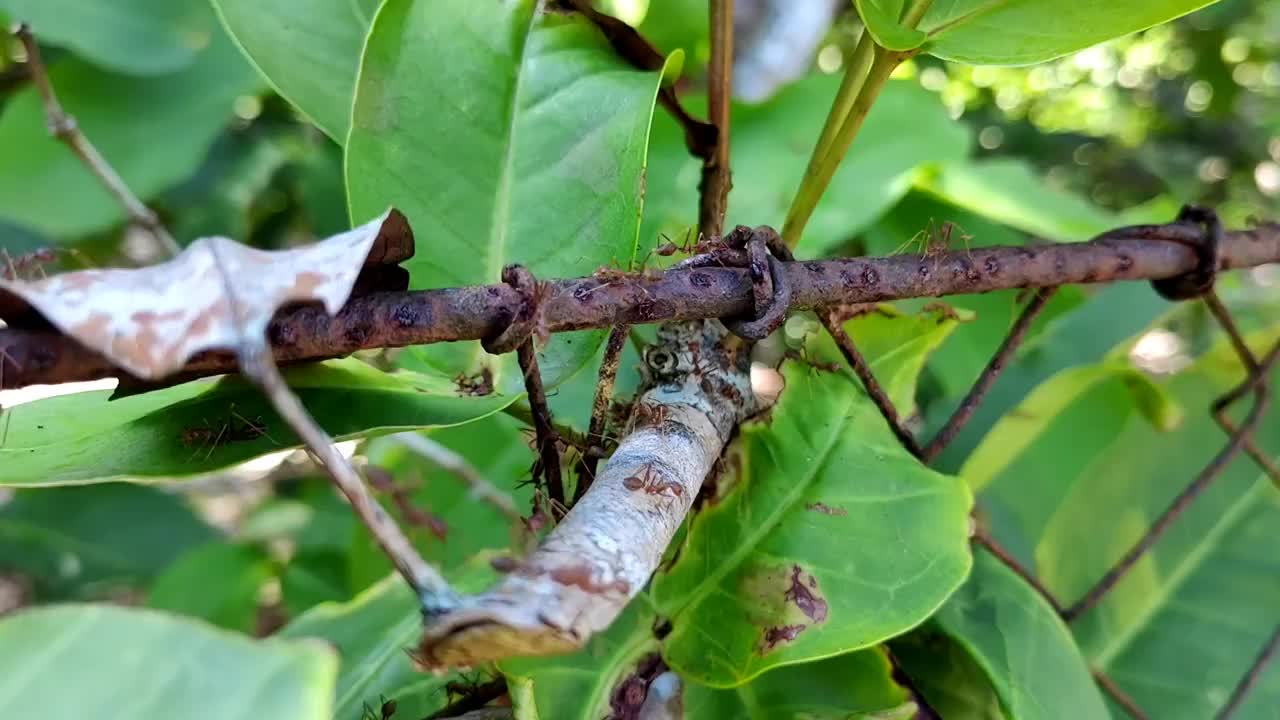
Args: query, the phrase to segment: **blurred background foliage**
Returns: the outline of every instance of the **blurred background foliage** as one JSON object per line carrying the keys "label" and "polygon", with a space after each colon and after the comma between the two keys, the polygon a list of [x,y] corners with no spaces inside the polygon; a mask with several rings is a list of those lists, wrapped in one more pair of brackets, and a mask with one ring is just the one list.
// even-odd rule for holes
{"label": "blurred background foliage", "polygon": [[[947,221],[960,228],[953,244],[1015,244],[1039,238],[1076,242],[1123,222],[1167,221],[1184,201],[1214,205],[1230,226],[1276,216],[1280,191],[1280,1],[1228,0],[1158,27],[1032,67],[969,67],[921,56],[901,66],[815,215],[800,250],[806,255],[923,252],[926,235]],[[181,241],[222,234],[268,249],[305,243],[349,228],[342,148],[272,91],[223,30],[207,0],[132,0],[98,8],[71,0],[0,0],[0,25],[28,18],[44,45],[56,90],[83,130]],[[127,484],[21,492],[0,498],[0,613],[22,605],[70,599],[102,599],[174,609],[235,629],[266,635],[323,601],[360,599],[356,608],[377,623],[390,591],[365,591],[390,570],[370,539],[307,464],[273,458],[174,488]],[[734,115],[735,186],[729,222],[780,224],[861,24],[849,3],[797,3],[791,17],[813,12],[817,30],[791,27],[784,48],[808,44],[814,52],[784,54],[783,65],[811,56],[796,80],[769,62],[759,27],[781,26],[776,3],[740,0],[740,104]],[[118,208],[69,152],[50,137],[18,45],[0,33],[0,248],[15,257],[45,246],[61,251],[45,270],[148,264],[163,257],[146,232],[126,225]],[[1116,348],[1157,377],[1184,368],[1212,346],[1209,320],[1197,308],[1171,309],[1142,284],[1099,289],[1063,288],[982,411],[939,464],[954,472],[1000,416],[1057,370],[1098,361]],[[423,515],[410,517],[383,492],[426,555],[456,576],[484,578],[484,559],[512,545],[510,518],[471,500],[453,478],[386,439],[345,447],[395,477]],[[933,358],[922,381],[916,427],[937,427],[976,377],[1017,312],[1016,292],[946,300],[975,314]],[[654,122],[639,254],[687,230],[694,220],[698,174],[672,121],[660,112]],[[662,51],[686,50],[679,91],[697,109],[708,48],[704,0],[601,0],[600,7],[638,26]],[[531,455],[516,411],[432,434],[463,454],[526,510]],[[1225,285],[1246,329],[1263,327],[1275,304],[1275,268],[1230,278]],[[583,430],[596,378],[590,369],[565,382],[551,398],[560,419]],[[628,350],[619,387],[624,396],[636,392],[638,358]],[[353,22],[364,22],[373,3],[352,3]],[[394,677],[409,682],[408,664],[398,657]],[[799,337],[811,328],[798,318],[787,327]],[[433,698],[444,698],[443,680],[429,688]],[[901,303],[915,311],[927,301]]]}

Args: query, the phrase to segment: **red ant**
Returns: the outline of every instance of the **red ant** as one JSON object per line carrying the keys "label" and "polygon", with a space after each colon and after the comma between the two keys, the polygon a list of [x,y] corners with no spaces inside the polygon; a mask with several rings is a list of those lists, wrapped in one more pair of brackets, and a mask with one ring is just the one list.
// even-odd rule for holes
{"label": "red ant", "polygon": [[674,481],[664,481],[661,475],[655,472],[651,464],[645,466],[641,476],[629,476],[623,480],[624,487],[631,491],[643,490],[646,494],[655,495],[666,495],[668,490],[673,498],[681,498],[684,490],[682,485]]}
{"label": "red ant", "polygon": [[4,267],[0,269],[0,278],[12,281],[25,280],[24,275],[29,275],[37,271],[42,280],[46,276],[43,266],[57,259],[58,251],[51,248],[42,248],[14,257],[5,250],[0,248],[0,257],[4,262]]}

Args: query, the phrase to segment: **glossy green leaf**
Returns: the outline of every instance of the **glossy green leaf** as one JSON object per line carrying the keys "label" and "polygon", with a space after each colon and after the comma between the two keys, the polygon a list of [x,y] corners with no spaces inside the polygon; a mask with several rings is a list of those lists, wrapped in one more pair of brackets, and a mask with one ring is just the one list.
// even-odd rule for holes
{"label": "glossy green leaf", "polygon": [[891,666],[882,649],[869,649],[815,662],[786,666],[766,672],[747,684],[731,689],[715,689],[693,683],[684,688],[684,706],[687,718],[802,718],[816,720],[907,720],[916,717],[916,708],[908,693],[893,680]]}
{"label": "glossy green leaf", "polygon": [[937,629],[936,623],[930,622],[921,628],[890,642],[894,657],[927,703],[939,716],[948,720],[1006,720],[997,695],[987,674],[960,645]]}
{"label": "glossy green leaf", "polygon": [[[818,659],[869,646],[905,631],[928,617],[962,581],[970,566],[967,514],[972,501],[962,481],[928,470],[902,448],[849,371],[827,372],[797,362],[784,366],[787,387],[778,405],[762,419],[745,424],[729,466],[741,469],[718,480],[716,499],[707,502],[694,518],[673,568],[654,579],[653,592],[661,613],[674,623],[663,649],[668,663],[683,675],[712,686],[736,686],[773,667]],[[902,413],[909,415],[917,376],[930,350],[944,340],[955,323],[930,314],[895,319],[872,313],[849,324],[865,356]],[[842,363],[830,340],[822,335],[808,349],[811,359]]]}
{"label": "glossy green leaf", "polygon": [[1103,700],[1071,634],[1052,608],[1036,591],[993,556],[984,551],[976,553],[973,571],[966,583],[944,604],[935,617],[938,626],[970,652],[991,679],[1009,720],[1031,720],[1069,717],[1084,720],[1110,718]]}
{"label": "glossy green leaf", "polygon": [[[1139,413],[1122,382],[1108,381],[1073,396],[1056,413],[1042,416],[1030,442],[1025,442],[1026,429],[994,428],[983,444],[1007,447],[1012,458],[983,491],[981,506],[1001,522],[992,527],[1065,603],[1081,596],[1132,544],[1225,443],[1227,438],[1205,412],[1213,398],[1242,378],[1238,362],[1224,343],[1161,385],[1188,413],[1177,431],[1160,433]],[[1174,720],[1213,717],[1275,625],[1274,607],[1280,606],[1280,586],[1270,580],[1280,573],[1280,557],[1271,551],[1274,529],[1280,522],[1280,496],[1247,458],[1240,457],[1201,494],[1095,610],[1073,623],[1073,630],[1091,664],[1106,672],[1152,716]],[[1280,412],[1270,410],[1254,436],[1266,453],[1280,454]],[[1273,681],[1261,694],[1273,707],[1280,698],[1280,688]],[[1275,330],[1252,337],[1259,349],[1274,341]]]}
{"label": "glossy green leaf", "polygon": [[[424,558],[447,571],[459,567],[483,550],[501,551],[512,547],[512,521],[490,503],[473,498],[467,485],[456,476],[415,455],[391,439],[373,441],[367,452],[370,463],[387,470],[399,484],[409,491],[407,498],[417,510],[434,514],[445,525],[446,535],[443,541],[428,528],[409,523],[401,511],[380,492],[389,513],[399,520]],[[518,510],[528,514],[533,487],[521,484],[529,478],[534,456],[522,432],[523,424],[503,413],[496,413],[474,422],[430,432],[429,438],[460,454],[497,490],[507,495]],[[391,573],[392,567],[372,537],[362,528],[357,528],[350,553],[352,584],[363,586]]]}
{"label": "glossy green leaf", "polygon": [[[337,649],[341,662],[332,714],[333,720],[361,720],[366,706],[377,708],[383,697],[405,703],[406,717],[410,712],[419,711],[415,717],[423,717],[446,703],[445,684],[456,677],[425,674],[414,668],[408,652],[416,647],[422,631],[422,616],[418,602],[401,577],[392,575],[373,585],[349,602],[340,604],[328,603],[317,606],[282,629],[278,636],[291,639],[312,638],[326,641]],[[482,557],[454,579],[454,586],[463,591],[475,591],[491,582],[494,574]]]}
{"label": "glossy green leaf", "polygon": [[610,699],[615,689],[633,673],[645,658],[658,652],[658,643],[653,630],[655,615],[642,597],[630,604],[605,632],[594,636],[582,650],[563,657],[513,659],[500,662],[500,668],[509,679],[524,688],[525,704],[532,700],[533,708],[516,706],[517,716],[544,718],[590,720],[610,716]]}
{"label": "glossy green leaf", "polygon": [[224,628],[252,634],[257,626],[260,590],[274,574],[272,563],[263,549],[255,546],[226,543],[211,543],[183,554],[154,581],[147,596],[147,606],[201,619]]}
{"label": "glossy green leaf", "polygon": [[252,639],[189,620],[154,611],[102,605],[67,605],[30,609],[0,619],[0,717],[75,720],[91,717],[103,720],[138,720],[142,718],[182,718],[192,720],[242,720],[246,718],[289,718],[293,720],[330,720],[337,662],[332,652],[321,644]]}
{"label": "glossy green leaf", "polygon": [[[799,254],[812,256],[833,250],[888,210],[911,189],[917,168],[934,163],[959,162],[969,153],[969,131],[949,118],[937,96],[911,81],[889,81],[817,207],[800,243]],[[835,76],[812,76],[787,87],[762,106],[735,105],[733,118],[734,174],[729,202],[732,224],[781,226],[840,82]],[[669,117],[655,117],[651,167],[647,176],[647,206],[641,241],[648,247],[658,244],[660,231],[676,237],[696,221],[700,161],[689,157],[680,130]]]}
{"label": "glossy green leaf", "polygon": [[19,20],[29,23],[38,39],[43,43],[66,47],[105,70],[134,75],[154,75],[178,71],[191,64],[199,53],[208,46],[217,30],[213,16],[204,0],[115,0],[108,2],[93,0],[0,0],[0,8]]}
{"label": "glossy green leaf", "polygon": [[947,164],[934,173],[922,177],[918,185],[955,205],[1011,227],[1048,240],[1059,241],[1082,241],[1123,224],[1115,217],[1082,198],[1048,187],[1038,173],[1024,161],[1009,159],[996,159],[976,162]]}
{"label": "glossy green leaf", "polygon": [[893,50],[904,51],[916,49],[927,40],[927,34],[920,30],[904,26],[899,20],[904,6],[903,0],[853,0],[859,14],[878,45]]}
{"label": "glossy green leaf", "polygon": [[185,552],[218,538],[218,532],[201,519],[181,497],[147,486],[125,483],[114,483],[87,487],[50,488],[16,493],[10,501],[0,506],[0,572],[18,572],[33,580],[37,598],[43,601],[107,597],[114,590],[140,588]]}
{"label": "glossy green leaf", "polygon": [[[362,62],[347,153],[347,183],[353,217],[390,203],[402,209],[431,247],[406,263],[415,287],[457,286],[497,282],[504,264],[521,262],[536,275],[565,276],[585,274],[614,261],[625,267],[634,255],[644,187],[644,167],[649,129],[661,73],[636,71],[620,58],[598,30],[579,14],[545,11],[530,0],[505,0],[498,4],[434,3],[423,0],[388,0],[375,18]],[[603,333],[594,332],[554,338],[546,350],[540,367],[552,385],[572,373],[594,354]],[[474,373],[485,360],[477,342],[420,350],[425,362],[453,373]],[[521,384],[509,372],[498,384]]]}
{"label": "glossy green leaf", "polygon": [[222,22],[245,54],[277,91],[339,144],[345,143],[349,126],[358,65],[366,34],[379,4],[378,0],[278,0],[266,3],[249,0],[212,0]]}
{"label": "glossy green leaf", "polygon": [[1069,3],[1051,0],[955,0],[933,3],[919,27],[929,35],[926,51],[944,59],[972,64],[1020,65],[1044,61],[1165,22],[1210,4],[1213,0],[1085,0]]}
{"label": "glossy green leaf", "polygon": [[[1157,430],[1171,431],[1181,423],[1185,413],[1175,398],[1139,370],[1121,362],[1070,368],[1059,373],[1037,388],[993,427],[989,438],[999,437],[999,444],[989,439],[973,452],[960,473],[976,492],[1007,471],[1018,459],[1021,452],[1051,430],[1050,422],[1082,422],[1075,434],[1078,442],[1088,437],[1105,441],[1114,430],[1112,419],[1126,420],[1131,410],[1143,415]],[[1114,388],[1128,389],[1127,395],[1114,396],[1122,405],[1120,412],[1112,411],[1091,425],[1082,423],[1084,418],[1073,415],[1064,420],[1063,414],[1074,406],[1080,397],[1102,385],[1104,394],[1112,398]],[[1079,469],[1067,467],[1064,472],[1075,472]]]}
{"label": "glossy green leaf", "polygon": [[[259,390],[236,377],[201,380],[161,390],[109,401],[110,390],[59,396],[8,410],[9,430],[6,445],[0,449],[0,485],[34,486],[80,483],[130,476],[170,477],[192,475],[298,445],[290,429],[277,417]],[[287,372],[288,381],[316,419],[337,439],[361,437],[399,430],[453,425],[468,422],[501,409],[513,398],[496,395],[473,397],[458,395],[451,380],[408,372],[384,373],[352,358],[296,368]]]}
{"label": "glossy green leaf", "polygon": [[[145,78],[110,74],[76,58],[67,58],[50,69],[50,77],[66,110],[75,117],[79,126],[138,196],[146,200],[187,177],[198,167],[212,142],[230,122],[234,99],[257,91],[259,81],[223,32],[214,28],[213,40],[188,68],[174,74]],[[119,204],[66,146],[49,136],[43,109],[35,88],[29,85],[9,102],[0,116],[0,154],[8,168],[22,168],[22,172],[0,172],[0,218],[64,239],[103,229],[125,219]]]}

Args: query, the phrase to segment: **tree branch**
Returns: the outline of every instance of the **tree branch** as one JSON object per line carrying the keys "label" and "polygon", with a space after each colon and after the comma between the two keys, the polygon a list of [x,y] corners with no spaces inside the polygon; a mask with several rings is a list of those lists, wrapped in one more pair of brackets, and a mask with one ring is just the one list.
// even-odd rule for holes
{"label": "tree branch", "polygon": [[27,55],[26,67],[43,100],[49,131],[58,140],[67,145],[120,204],[130,221],[146,229],[169,255],[176,256],[181,249],[176,241],[160,221],[156,214],[136,197],[116,171],[79,129],[74,118],[67,114],[59,102],[41,58],[39,46],[26,24],[21,24],[16,33]]}
{"label": "tree branch", "polygon": [[[1017,288],[1045,288],[1059,285],[1168,278],[1196,269],[1196,251],[1180,242],[1193,241],[1202,231],[1190,225],[1173,224],[1123,228],[1089,243],[983,248],[953,252],[925,259],[910,255],[785,263],[795,310]],[[339,314],[331,317],[320,307],[287,308],[276,315],[269,332],[276,362],[286,364],[345,356],[358,350],[487,338],[501,331],[522,299],[509,285],[376,293],[351,299]],[[551,282],[542,311],[549,332],[750,314],[754,308],[751,280],[745,269],[712,267],[669,272],[657,278],[638,275],[612,279],[589,277]],[[98,355],[49,328],[35,311],[0,285],[0,315],[11,327],[0,330],[0,382],[7,388],[128,376]],[[1280,262],[1280,223],[1226,233],[1221,249],[1223,270]],[[193,357],[173,382],[235,371],[236,363],[232,352],[208,352]]]}

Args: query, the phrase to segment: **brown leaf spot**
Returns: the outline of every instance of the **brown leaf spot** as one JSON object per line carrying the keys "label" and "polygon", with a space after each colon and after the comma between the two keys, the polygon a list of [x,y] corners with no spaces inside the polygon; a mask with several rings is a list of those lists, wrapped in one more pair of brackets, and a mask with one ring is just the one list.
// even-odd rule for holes
{"label": "brown leaf spot", "polygon": [[294,286],[288,295],[291,297],[299,297],[308,298],[313,297],[315,289],[328,280],[328,276],[319,272],[311,271],[305,271],[298,274],[295,280]]}
{"label": "brown leaf spot", "polygon": [[69,332],[85,345],[97,350],[106,350],[109,334],[108,330],[111,320],[110,315],[100,312],[94,312],[88,319],[72,327]]}
{"label": "brown leaf spot", "polygon": [[630,586],[626,580],[620,578],[610,583],[601,583],[596,581],[591,567],[586,563],[577,565],[557,567],[549,573],[552,580],[562,585],[577,587],[588,593],[599,595],[611,592],[622,594],[629,594]]}
{"label": "brown leaf spot", "polygon": [[829,607],[826,601],[816,594],[817,582],[813,574],[806,575],[798,565],[792,565],[791,584],[784,595],[785,599],[792,602],[814,623],[821,623],[827,619]]}
{"label": "brown leaf spot", "polygon": [[820,513],[831,516],[847,516],[848,512],[842,508],[829,506],[821,502],[806,503],[805,509],[811,511]]}
{"label": "brown leaf spot", "polygon": [[778,645],[782,643],[788,643],[794,640],[802,632],[806,629],[806,626],[801,624],[794,624],[765,628],[761,644],[761,652],[766,653],[773,650]]}

